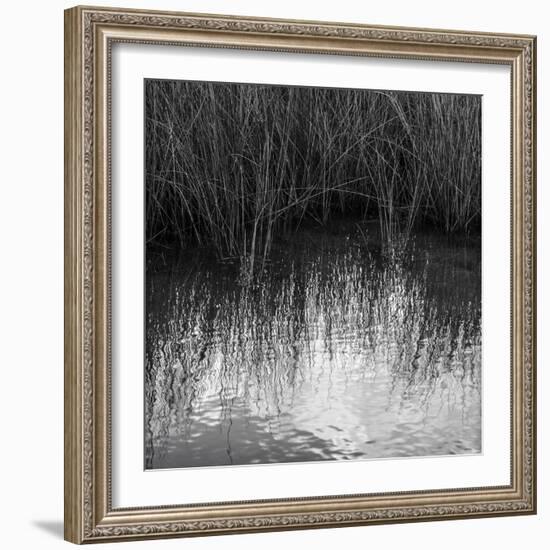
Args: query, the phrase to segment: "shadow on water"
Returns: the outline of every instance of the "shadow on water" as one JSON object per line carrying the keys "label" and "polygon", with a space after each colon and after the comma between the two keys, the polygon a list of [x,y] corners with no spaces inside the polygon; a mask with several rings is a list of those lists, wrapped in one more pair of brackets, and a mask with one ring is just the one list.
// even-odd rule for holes
{"label": "shadow on water", "polygon": [[358,231],[351,224],[343,230],[304,229],[290,239],[275,244],[268,264],[252,286],[239,285],[238,262],[217,260],[207,250],[148,252],[145,421],[146,469],[158,468],[475,453],[481,451],[481,255],[479,240],[456,243],[435,234],[417,233],[399,260],[386,259],[379,251],[376,233],[370,229]]}

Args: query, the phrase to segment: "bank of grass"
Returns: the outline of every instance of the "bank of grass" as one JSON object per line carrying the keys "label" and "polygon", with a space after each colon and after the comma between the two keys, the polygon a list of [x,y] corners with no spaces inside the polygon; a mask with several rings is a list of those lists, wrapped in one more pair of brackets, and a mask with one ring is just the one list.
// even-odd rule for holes
{"label": "bank of grass", "polygon": [[431,224],[446,232],[470,231],[480,226],[481,202],[481,100],[478,96],[357,90],[151,80],[146,82],[146,213],[148,242],[177,239],[183,247],[195,244],[213,247],[221,257],[238,256],[249,273],[268,256],[275,235],[297,228],[305,218],[325,223],[335,214],[377,219],[388,251],[398,247],[415,225]]}

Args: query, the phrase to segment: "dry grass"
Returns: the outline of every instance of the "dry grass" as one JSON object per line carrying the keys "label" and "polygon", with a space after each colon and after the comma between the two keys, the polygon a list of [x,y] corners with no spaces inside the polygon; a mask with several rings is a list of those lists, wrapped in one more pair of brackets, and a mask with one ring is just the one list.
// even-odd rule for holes
{"label": "dry grass", "polygon": [[416,224],[432,224],[447,232],[468,231],[480,226],[481,204],[481,99],[476,96],[235,84],[223,84],[179,81],[146,81],[146,209],[148,242],[176,238],[183,247],[195,244],[214,247],[220,256],[237,256],[250,274],[258,263],[267,258],[275,235],[295,229],[306,217],[325,224],[334,214],[378,219],[388,250],[396,250]]}

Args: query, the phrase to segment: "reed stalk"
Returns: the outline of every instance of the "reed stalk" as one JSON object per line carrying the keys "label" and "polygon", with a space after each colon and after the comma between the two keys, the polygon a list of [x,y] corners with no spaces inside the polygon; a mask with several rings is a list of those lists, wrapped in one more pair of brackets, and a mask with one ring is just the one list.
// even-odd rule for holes
{"label": "reed stalk", "polygon": [[146,209],[147,243],[177,239],[180,246],[210,246],[222,257],[238,257],[248,278],[268,260],[274,238],[297,228],[306,218],[325,224],[335,215],[377,219],[386,251],[396,254],[417,225],[430,224],[447,233],[477,230],[481,223],[481,101],[479,96],[343,89],[149,80],[146,84]]}

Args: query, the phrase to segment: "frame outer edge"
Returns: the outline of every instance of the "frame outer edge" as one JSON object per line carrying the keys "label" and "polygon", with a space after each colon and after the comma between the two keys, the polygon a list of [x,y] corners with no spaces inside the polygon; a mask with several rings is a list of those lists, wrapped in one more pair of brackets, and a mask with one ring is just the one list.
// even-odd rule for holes
{"label": "frame outer edge", "polygon": [[530,296],[530,309],[527,313],[531,324],[530,329],[529,353],[531,362],[530,383],[530,424],[531,442],[530,448],[531,472],[530,486],[531,500],[531,509],[533,514],[537,514],[538,496],[537,429],[537,404],[538,400],[537,389],[537,264],[537,187],[538,183],[537,176],[537,83],[537,49],[538,43],[537,36],[532,36],[530,45],[531,55],[531,74],[530,87],[527,91],[530,95],[529,99],[530,133],[529,131],[530,146],[527,152],[528,157],[527,162],[530,172],[527,177],[530,177],[529,186],[530,196],[529,213],[525,224],[529,224],[530,254],[527,271],[531,281]]}
{"label": "frame outer edge", "polygon": [[84,540],[82,523],[83,501],[82,479],[83,465],[82,443],[83,432],[81,389],[82,391],[82,358],[81,354],[82,338],[82,252],[82,211],[81,192],[83,181],[81,169],[82,163],[82,78],[80,9],[72,8],[64,11],[64,212],[64,419],[64,540],[78,544]]}
{"label": "frame outer edge", "polygon": [[[357,525],[536,513],[535,371],[536,347],[535,302],[535,272],[536,264],[535,167],[536,37],[467,32],[278,20],[238,17],[79,6],[65,11],[65,539],[75,543],[116,541],[155,538]],[[104,402],[95,395],[103,379],[97,372],[98,350],[96,336],[99,326],[97,278],[104,274],[97,271],[96,255],[103,252],[95,214],[102,200],[96,164],[98,140],[96,118],[100,112],[94,91],[97,74],[94,27],[103,24],[136,28],[181,28],[243,36],[309,36],[321,39],[341,38],[379,43],[406,42],[417,50],[420,57],[431,57],[432,46],[464,51],[472,57],[481,58],[503,48],[516,57],[515,64],[521,76],[515,91],[520,90],[515,121],[521,121],[520,154],[515,157],[517,179],[522,183],[519,193],[521,235],[519,273],[522,291],[518,299],[524,330],[519,337],[522,349],[519,355],[522,375],[515,389],[523,395],[518,409],[521,449],[515,446],[521,468],[516,467],[516,494],[497,501],[397,506],[381,509],[331,510],[307,513],[291,512],[282,514],[170,519],[163,514],[138,521],[118,520],[96,503],[105,495],[97,483],[104,483],[104,463],[95,453],[103,448],[101,438],[105,436],[97,417]]]}
{"label": "frame outer edge", "polygon": [[538,360],[537,351],[537,335],[538,329],[537,318],[537,303],[538,267],[537,260],[538,242],[537,229],[538,225],[537,216],[537,188],[538,184],[537,165],[537,155],[538,145],[537,134],[538,114],[537,110],[538,98],[538,77],[537,73],[538,59],[538,40],[536,36],[533,39],[533,97],[532,110],[533,122],[532,133],[533,139],[532,162],[532,176],[533,180],[532,185],[533,201],[534,207],[532,213],[532,221],[534,229],[532,246],[534,251],[532,268],[533,286],[533,301],[532,320],[533,324],[532,331],[533,345],[532,356],[534,372],[532,391],[534,396],[532,412],[534,421],[533,456],[534,481],[533,488],[533,511],[536,515],[538,511],[538,450],[537,411],[538,398],[537,373]]}

